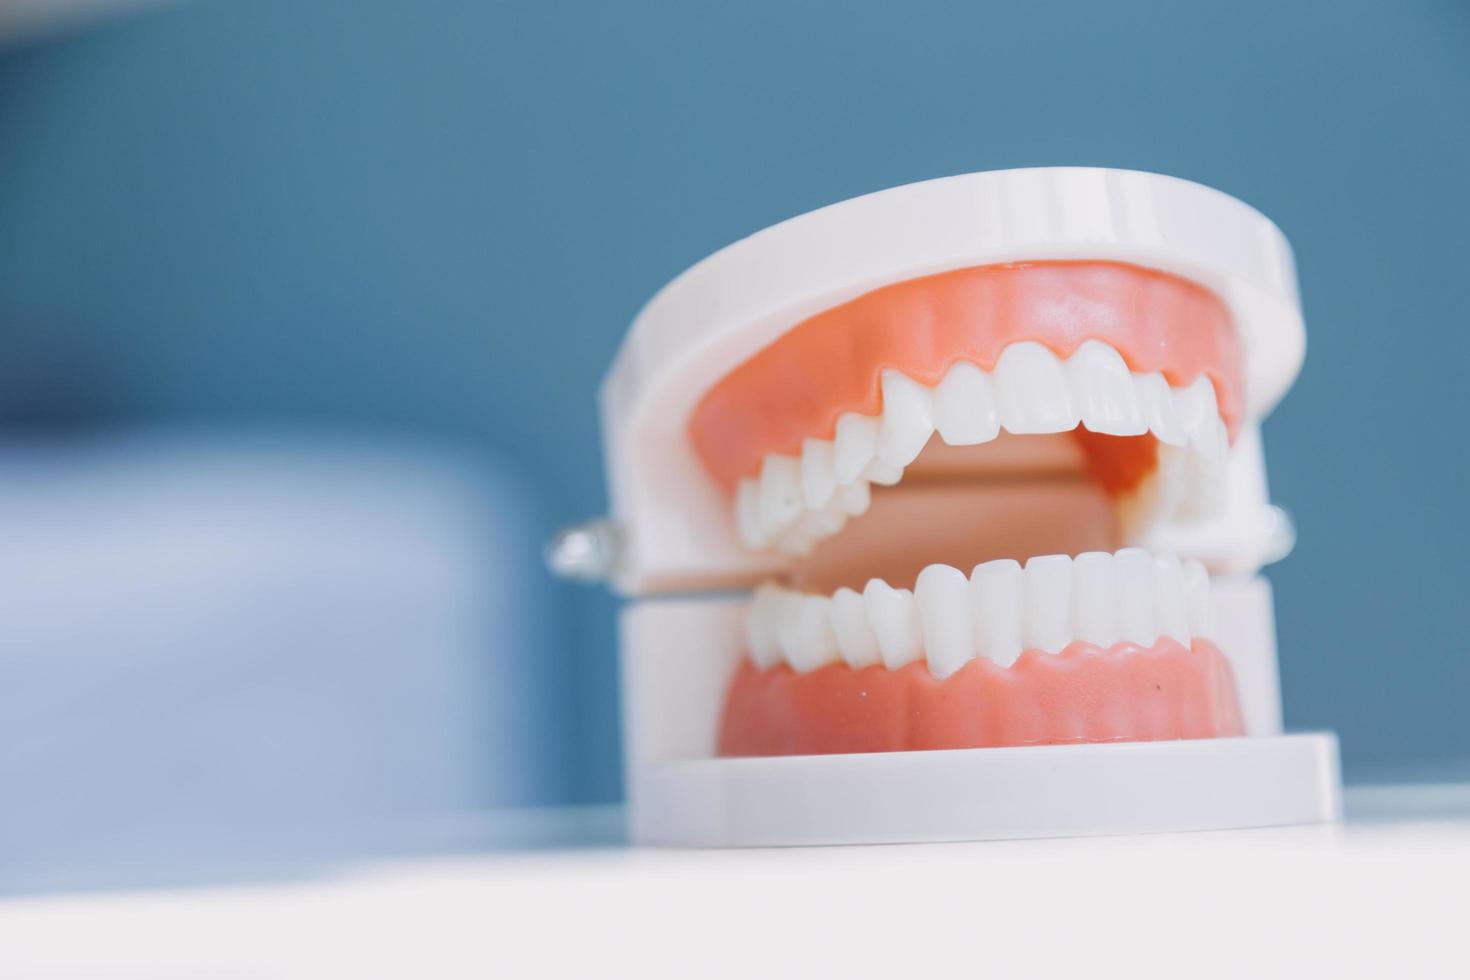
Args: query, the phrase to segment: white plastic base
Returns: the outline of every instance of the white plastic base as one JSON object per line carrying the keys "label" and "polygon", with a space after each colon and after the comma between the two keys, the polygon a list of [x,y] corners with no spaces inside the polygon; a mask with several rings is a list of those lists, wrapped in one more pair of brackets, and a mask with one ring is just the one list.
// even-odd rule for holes
{"label": "white plastic base", "polygon": [[865,844],[1028,838],[1250,828],[1333,821],[1340,817],[1338,750],[1333,734],[1315,733],[1267,737],[742,759],[708,759],[664,764],[645,774],[633,812],[632,835],[638,843],[693,846],[757,846]]}

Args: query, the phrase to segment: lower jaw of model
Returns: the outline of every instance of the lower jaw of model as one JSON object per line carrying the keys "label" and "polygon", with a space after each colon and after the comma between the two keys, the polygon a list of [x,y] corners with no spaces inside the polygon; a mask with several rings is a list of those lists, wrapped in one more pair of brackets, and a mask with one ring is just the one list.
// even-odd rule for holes
{"label": "lower jaw of model", "polygon": [[1157,524],[1208,518],[1219,506],[1231,434],[1239,424],[1240,368],[1232,325],[1221,302],[1197,285],[1162,273],[1109,262],[1016,263],[953,272],[888,286],[801,323],[723,378],[698,405],[689,433],[708,471],[731,490],[731,515],[746,546],[787,555],[782,575],[758,586],[745,618],[745,658],[727,690],[718,739],[726,756],[885,751],[1230,736],[1243,730],[1229,659],[1212,643],[1208,574],[1200,563],[1136,547]]}

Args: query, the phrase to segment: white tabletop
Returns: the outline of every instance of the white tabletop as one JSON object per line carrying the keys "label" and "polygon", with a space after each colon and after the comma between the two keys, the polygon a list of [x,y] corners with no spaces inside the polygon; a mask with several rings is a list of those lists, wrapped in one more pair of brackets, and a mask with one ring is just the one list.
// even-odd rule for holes
{"label": "white tabletop", "polygon": [[[200,889],[26,897],[0,901],[0,977],[262,977],[781,976],[1070,975],[1470,977],[1470,790],[1435,788],[1405,812],[1406,791],[1350,795],[1348,804],[1366,819],[1349,825],[1136,837],[879,847],[705,851],[639,850],[607,845],[533,850],[355,866],[324,879]],[[607,814],[563,813],[583,840],[599,837]]]}

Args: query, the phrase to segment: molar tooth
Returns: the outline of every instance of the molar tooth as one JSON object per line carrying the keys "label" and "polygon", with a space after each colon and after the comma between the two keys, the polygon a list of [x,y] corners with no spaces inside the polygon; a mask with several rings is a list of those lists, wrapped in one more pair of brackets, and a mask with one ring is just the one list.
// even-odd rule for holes
{"label": "molar tooth", "polygon": [[1182,424],[1172,391],[1161,372],[1134,375],[1135,386],[1148,428],[1160,442],[1173,446],[1185,446],[1189,441],[1187,432]]}
{"label": "molar tooth", "polygon": [[749,478],[742,478],[737,486],[735,511],[738,531],[742,541],[748,548],[762,548],[766,542],[765,528],[762,519],[759,496],[759,484],[757,480]]}
{"label": "molar tooth", "polygon": [[801,459],[801,479],[804,504],[810,511],[825,507],[831,499],[836,486],[834,466],[834,446],[832,441],[810,438],[804,441]]}
{"label": "molar tooth", "polygon": [[1192,637],[1207,637],[1211,636],[1209,577],[1204,565],[1197,560],[1190,560],[1183,563],[1183,573],[1186,605],[1188,612],[1189,627]]}
{"label": "molar tooth", "polygon": [[830,600],[819,596],[795,595],[795,601],[786,605],[779,634],[786,659],[796,671],[805,674],[839,658],[837,643],[832,629],[829,608]]}
{"label": "molar tooth", "polygon": [[771,532],[783,530],[797,519],[802,509],[800,462],[793,457],[777,454],[768,454],[764,461],[760,482],[760,507],[764,527]]}
{"label": "molar tooth", "polygon": [[878,458],[889,467],[896,467],[899,471],[913,461],[933,433],[931,398],[928,390],[899,371],[888,369],[882,372],[881,385],[883,408],[878,444]]}
{"label": "molar tooth", "polygon": [[871,491],[868,483],[863,480],[849,483],[839,483],[834,495],[833,504],[844,513],[851,516],[859,516],[867,511],[871,502]]}
{"label": "molar tooth", "polygon": [[929,669],[935,678],[944,679],[957,671],[975,655],[974,630],[971,620],[967,578],[959,569],[943,564],[930,564],[918,574],[914,591]]}
{"label": "molar tooth", "polygon": [[849,588],[838,588],[833,596],[830,611],[833,632],[844,661],[854,669],[879,663],[881,659],[878,645],[865,610],[863,595]]}
{"label": "molar tooth", "polygon": [[1012,434],[1033,434],[1066,431],[1076,428],[1079,419],[1071,398],[1065,372],[1060,361],[1049,349],[1034,341],[1011,343],[1002,353],[996,365],[994,377],[1001,424]]}
{"label": "molar tooth", "polygon": [[1158,637],[1155,613],[1155,594],[1153,560],[1147,551],[1137,548],[1124,548],[1114,555],[1114,569],[1117,586],[1117,619],[1119,639],[1151,647]]}
{"label": "molar tooth", "polygon": [[1132,374],[1119,353],[1111,346],[1100,341],[1090,340],[1083,343],[1066,362],[1065,368],[1074,405],[1087,429],[1094,432],[1118,436],[1142,435],[1148,430]]}
{"label": "molar tooth", "polygon": [[1157,556],[1153,562],[1153,579],[1157,630],[1159,634],[1170,637],[1185,645],[1191,641],[1184,572],[1179,558],[1172,554]]}
{"label": "molar tooth", "polygon": [[1023,569],[1023,644],[1026,649],[1038,649],[1053,653],[1061,652],[1072,639],[1070,621],[1072,562],[1066,555],[1049,555],[1029,558]]}
{"label": "molar tooth", "polygon": [[936,427],[942,440],[949,445],[972,445],[992,441],[998,434],[1000,425],[993,385],[989,376],[974,364],[963,361],[953,364],[933,394],[933,415]]}
{"label": "molar tooth", "polygon": [[894,589],[876,577],[868,582],[863,594],[864,607],[884,664],[890,670],[896,669],[918,658],[921,650],[921,636],[914,594],[907,589]]}
{"label": "molar tooth", "polygon": [[969,583],[976,644],[978,654],[1008,668],[1019,656],[1023,648],[1023,591],[1021,566],[1012,559],[997,559],[977,565],[972,571]]}
{"label": "molar tooth", "polygon": [[1106,649],[1118,641],[1117,588],[1113,556],[1104,552],[1089,552],[1078,555],[1073,564],[1072,603],[1073,636]]}
{"label": "molar tooth", "polygon": [[764,669],[775,665],[780,660],[782,651],[778,637],[779,619],[785,590],[772,583],[764,583],[757,588],[746,614],[746,636],[749,655],[757,667]]}
{"label": "molar tooth", "polygon": [[859,478],[863,471],[876,455],[880,427],[878,419],[849,412],[840,416],[836,425],[834,445],[834,474],[838,485],[850,484]]}

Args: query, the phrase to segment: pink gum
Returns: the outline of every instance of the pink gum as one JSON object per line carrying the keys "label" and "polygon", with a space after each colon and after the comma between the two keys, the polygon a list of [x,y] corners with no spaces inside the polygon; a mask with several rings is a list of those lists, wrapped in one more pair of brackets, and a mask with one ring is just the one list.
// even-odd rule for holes
{"label": "pink gum", "polygon": [[1057,654],[1028,650],[1009,668],[979,657],[945,680],[936,680],[921,661],[892,672],[878,665],[855,670],[841,663],[799,675],[783,664],[763,671],[744,659],[727,693],[717,749],[725,757],[894,751],[1116,741],[1138,741],[1219,737],[1244,733],[1233,675],[1227,660],[1211,642],[1196,638],[1189,649],[1167,637],[1149,648],[1123,642],[1107,650],[1078,641]]}
{"label": "pink gum", "polygon": [[837,417],[846,412],[878,414],[881,370],[893,367],[926,384],[936,384],[955,361],[968,360],[990,371],[1006,344],[1033,339],[1065,358],[1087,340],[1098,339],[1118,349],[1133,372],[1161,372],[1172,386],[1186,386],[1202,374],[1211,378],[1220,410],[1233,439],[1239,423],[1243,400],[1241,358],[1230,314],[1221,300],[1203,287],[1172,275],[1114,261],[1052,261],[985,266],[951,271],[888,285],[807,319],[730,372],[705,395],[690,418],[689,432],[696,450],[711,476],[727,487],[758,472],[768,453],[799,455],[804,438],[833,438]]}

